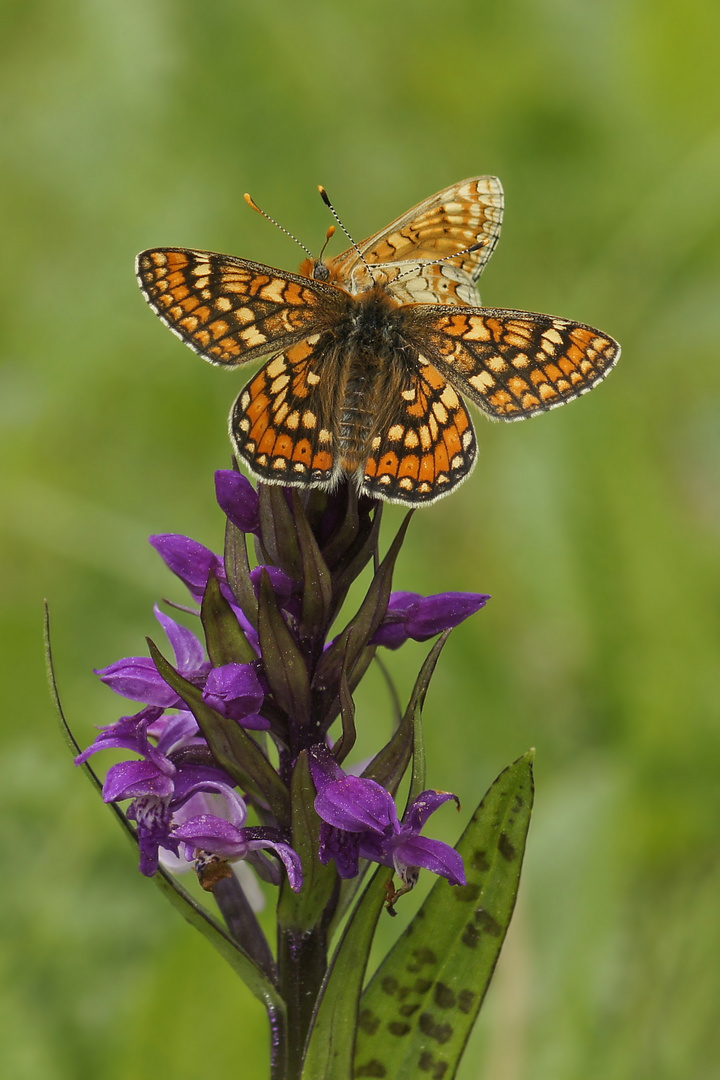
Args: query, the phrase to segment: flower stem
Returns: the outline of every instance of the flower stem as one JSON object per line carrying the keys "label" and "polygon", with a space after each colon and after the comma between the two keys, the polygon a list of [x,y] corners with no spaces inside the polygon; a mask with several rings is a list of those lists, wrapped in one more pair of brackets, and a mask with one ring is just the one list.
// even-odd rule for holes
{"label": "flower stem", "polygon": [[314,1011],[327,966],[327,934],[324,927],[317,926],[311,931],[302,933],[291,928],[279,930],[278,959],[280,990],[287,1006],[287,1059],[285,1080],[300,1080],[303,1054]]}

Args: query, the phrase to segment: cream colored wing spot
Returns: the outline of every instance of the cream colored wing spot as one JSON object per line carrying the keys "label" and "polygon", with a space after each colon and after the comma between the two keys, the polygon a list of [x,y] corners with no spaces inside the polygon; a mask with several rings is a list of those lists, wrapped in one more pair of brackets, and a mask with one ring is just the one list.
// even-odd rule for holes
{"label": "cream colored wing spot", "polygon": [[470,376],[469,383],[477,390],[481,393],[485,392],[496,384],[496,381],[489,372],[480,372],[480,373]]}

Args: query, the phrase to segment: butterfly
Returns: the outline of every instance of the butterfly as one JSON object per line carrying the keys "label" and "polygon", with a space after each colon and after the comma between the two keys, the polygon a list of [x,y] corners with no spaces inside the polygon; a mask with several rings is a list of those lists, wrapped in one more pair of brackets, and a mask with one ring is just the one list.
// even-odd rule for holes
{"label": "butterfly", "polygon": [[350,477],[361,494],[411,506],[429,504],[451,491],[470,473],[476,458],[475,434],[463,398],[469,399],[492,419],[515,421],[552,409],[592,389],[610,370],[621,354],[617,341],[587,325],[543,314],[478,306],[477,281],[499,238],[504,202],[500,180],[486,176],[461,181],[426,199],[380,232],[331,259],[306,259],[297,274],[227,255],[180,248],[153,248],[138,255],[137,276],[146,301],[167,326],[200,355],[219,367],[234,367],[266,357],[265,364],[240,393],[230,414],[230,435],[238,456],[255,476],[268,483],[332,490],[343,477]]}

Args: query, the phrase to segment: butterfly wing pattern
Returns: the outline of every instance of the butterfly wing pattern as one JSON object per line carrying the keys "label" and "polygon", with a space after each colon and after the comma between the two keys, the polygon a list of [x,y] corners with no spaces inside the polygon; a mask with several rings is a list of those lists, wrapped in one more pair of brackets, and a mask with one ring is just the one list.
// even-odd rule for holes
{"label": "butterfly wing pattern", "polygon": [[542,314],[508,310],[472,309],[459,312],[453,308],[439,305],[433,308],[425,305],[421,317],[425,347],[438,370],[461,392],[492,418],[511,421],[523,419],[559,406],[589,391],[603,379],[618,358],[620,348],[615,341],[590,326]]}
{"label": "butterfly wing pattern", "polygon": [[498,241],[502,223],[504,200],[502,185],[497,177],[485,176],[460,182],[430,197],[392,223],[385,229],[330,261],[330,273],[356,294],[370,287],[374,282],[359,255],[373,271],[381,270],[383,280],[391,294],[401,302],[452,303],[474,305],[478,303],[477,282]]}
{"label": "butterfly wing pattern", "polygon": [[324,286],[303,277],[237,258],[208,252],[174,248],[165,248],[142,252],[137,261],[138,279],[147,302],[164,323],[188,345],[211,363],[221,366],[236,366],[285,348],[306,336],[316,320],[322,303]]}
{"label": "butterfly wing pattern", "polygon": [[503,205],[502,187],[495,177],[479,177],[461,182],[429,198],[376,235],[326,263],[309,259],[298,275],[227,255],[177,248],[150,249],[138,256],[136,274],[151,309],[188,345],[216,366],[233,367],[270,357],[242,391],[230,412],[230,434],[239,458],[265,482],[332,489],[344,475],[351,477],[362,494],[408,505],[429,504],[455,488],[471,471],[477,454],[473,427],[461,394],[493,419],[518,420],[552,409],[592,389],[615,364],[621,351],[615,340],[587,325],[542,314],[479,307],[475,285],[499,237]]}

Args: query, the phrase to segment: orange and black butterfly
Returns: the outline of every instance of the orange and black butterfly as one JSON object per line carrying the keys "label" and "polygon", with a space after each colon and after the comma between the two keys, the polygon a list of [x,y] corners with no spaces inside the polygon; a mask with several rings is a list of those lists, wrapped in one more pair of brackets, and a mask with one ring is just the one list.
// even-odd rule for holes
{"label": "orange and black butterfly", "polygon": [[306,259],[297,275],[233,256],[176,248],[151,249],[137,257],[137,274],[144,296],[157,315],[187,344],[214,365],[232,367],[270,357],[241,392],[230,414],[230,434],[239,457],[263,482],[332,489],[344,475],[352,478],[362,494],[408,505],[430,504],[456,487],[471,472],[477,452],[473,427],[460,394],[494,419],[517,420],[554,408],[592,389],[610,370],[621,353],[616,341],[590,326],[542,314],[480,307],[475,285],[499,237],[503,208],[502,186],[496,177],[481,177],[462,181],[425,200],[382,231],[333,259]]}

